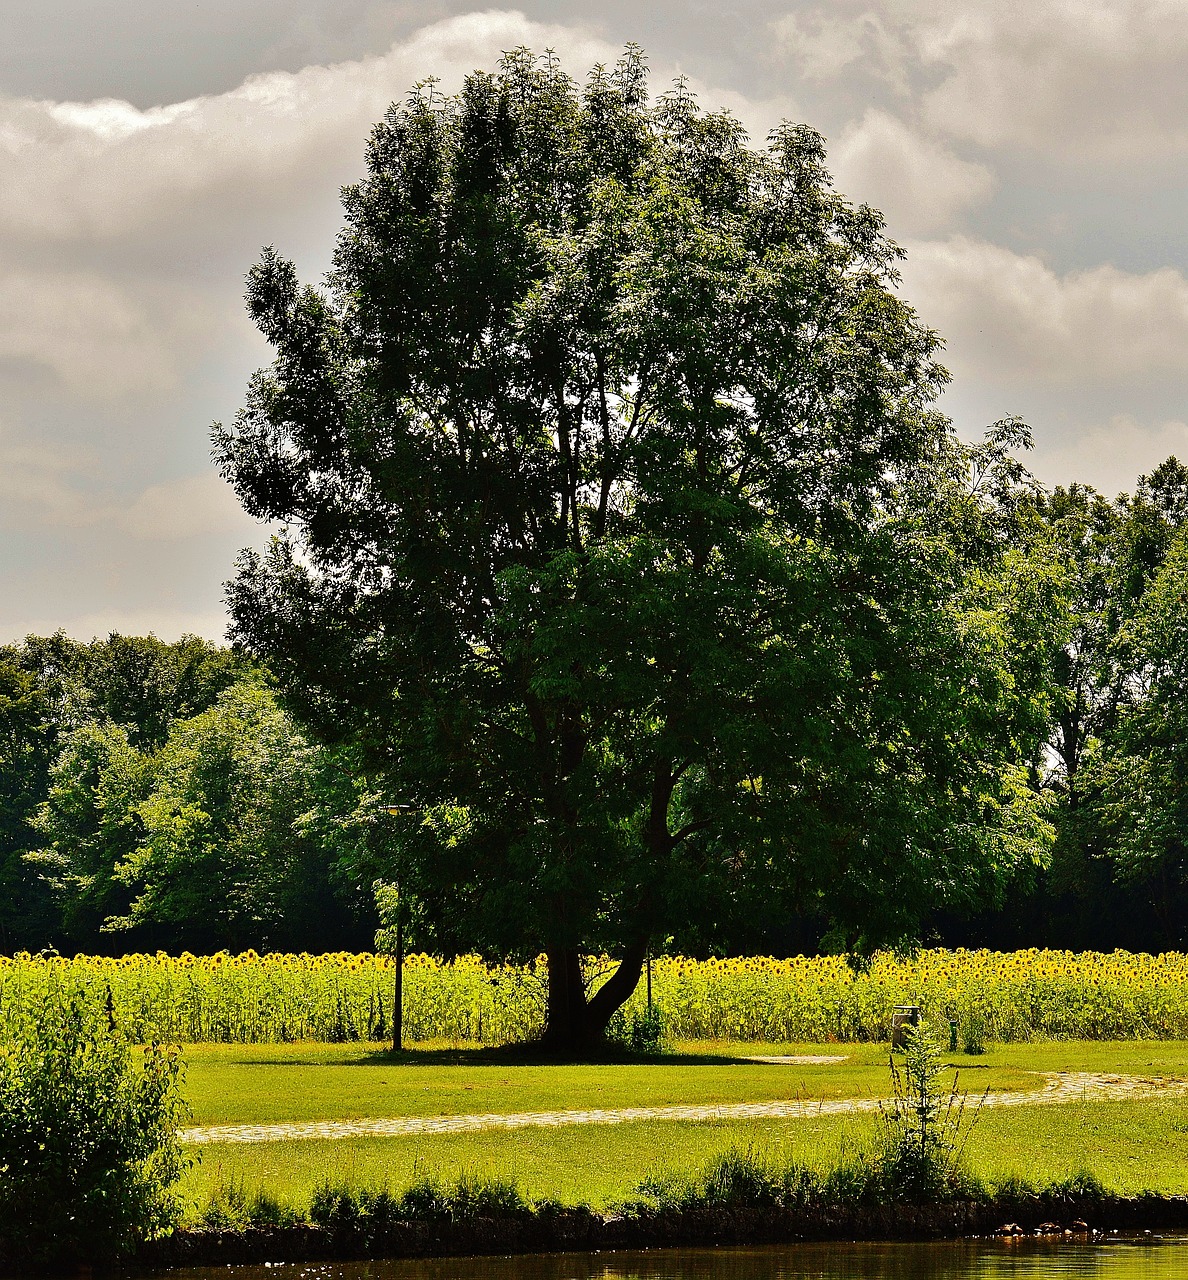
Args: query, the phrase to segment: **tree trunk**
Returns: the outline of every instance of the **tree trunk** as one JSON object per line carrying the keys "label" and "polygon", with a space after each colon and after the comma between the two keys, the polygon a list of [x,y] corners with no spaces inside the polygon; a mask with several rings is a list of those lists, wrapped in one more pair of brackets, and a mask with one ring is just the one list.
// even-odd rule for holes
{"label": "tree trunk", "polygon": [[617,968],[608,980],[588,1000],[582,977],[580,951],[575,948],[551,948],[547,949],[548,971],[548,1003],[546,1028],[542,1043],[552,1052],[563,1057],[579,1057],[596,1049],[601,1045],[609,1019],[632,994],[639,981],[646,955],[646,940],[641,940],[628,946]]}

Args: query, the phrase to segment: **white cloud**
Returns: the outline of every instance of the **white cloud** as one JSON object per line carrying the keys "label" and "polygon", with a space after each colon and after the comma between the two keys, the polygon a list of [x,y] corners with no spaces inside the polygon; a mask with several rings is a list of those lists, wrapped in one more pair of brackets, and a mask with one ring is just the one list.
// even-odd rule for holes
{"label": "white cloud", "polygon": [[141,111],[127,102],[60,103],[0,97],[0,235],[23,240],[105,240],[152,228],[156,233],[176,231],[178,222],[209,236],[211,218],[230,223],[243,207],[304,197],[316,185],[334,186],[362,168],[363,145],[369,127],[414,83],[432,71],[452,91],[475,66],[491,66],[504,50],[523,45],[557,48],[569,66],[585,68],[618,55],[617,48],[574,29],[532,22],[519,13],[485,12],[438,22],[380,55],[350,62],[252,76],[234,91]]}
{"label": "white cloud", "polygon": [[992,0],[974,5],[957,0],[886,0],[924,69],[945,74],[941,83],[924,97],[925,108],[935,127],[990,148],[1012,143],[1055,154],[1081,153],[1099,163],[1106,157],[1131,161],[1138,155],[1154,156],[1188,148],[1188,7],[1180,0],[1038,0]]}
{"label": "white cloud", "polygon": [[139,538],[158,540],[182,539],[206,534],[241,533],[245,539],[257,534],[259,527],[243,510],[230,487],[214,471],[148,487],[125,510],[106,513],[101,517]]}
{"label": "white cloud", "polygon": [[109,489],[92,483],[100,460],[94,450],[69,449],[55,444],[20,443],[0,438],[0,505],[6,526],[69,529],[102,529],[119,532],[141,541],[174,542],[209,535],[240,535],[246,542],[257,538],[261,526],[244,512],[232,490],[213,470],[150,485],[126,501],[112,495]]}
{"label": "white cloud", "polygon": [[771,23],[771,31],[777,52],[794,63],[801,75],[810,81],[826,82],[847,74],[886,80],[902,92],[907,86],[903,73],[904,51],[902,37],[885,15],[874,9],[834,4],[827,8],[818,7],[787,13]]}
{"label": "white cloud", "polygon": [[46,270],[0,270],[0,360],[42,368],[81,400],[106,399],[132,394],[161,392],[176,386],[183,351],[189,359],[195,355],[195,342],[204,327],[203,305],[190,288],[176,288],[163,298],[160,290],[124,283],[96,271]]}
{"label": "white cloud", "polygon": [[1181,376],[1188,365],[1188,279],[1170,267],[1143,274],[1127,273],[1109,265],[1058,274],[1037,257],[1016,254],[1001,246],[963,236],[911,244],[904,270],[903,293],[948,340],[949,362],[955,373],[1041,384],[1099,384],[1156,374]]}
{"label": "white cloud", "polygon": [[18,443],[0,437],[0,515],[4,526],[15,527],[32,519],[38,524],[53,523],[69,527],[85,522],[86,499],[73,480],[79,469],[94,460],[52,443]]}
{"label": "white cloud", "polygon": [[1030,0],[831,0],[803,6],[772,24],[776,45],[804,76],[828,93],[842,87],[882,86],[895,97],[914,100],[933,130],[992,149],[1013,145],[1066,160],[1072,156],[1093,163],[1159,159],[1188,149],[1188,5],[1178,0]]}
{"label": "white cloud", "polygon": [[868,110],[862,119],[847,128],[831,151],[831,165],[839,188],[850,198],[872,204],[886,215],[892,233],[898,236],[925,234],[949,227],[960,213],[986,200],[994,188],[994,177],[986,166],[965,161],[934,140],[920,134],[895,117],[878,110]]}
{"label": "white cloud", "polygon": [[[1135,476],[1148,473],[1169,456],[1174,455],[1188,462],[1188,423],[1176,420],[1145,423],[1126,413],[1112,416],[1108,423],[1091,427],[1070,440],[1050,442],[1041,439],[1033,456],[1028,458],[1028,464],[1040,479],[1050,484],[1068,484],[1073,477],[1112,497],[1122,487],[1133,491]],[[1119,466],[1119,459],[1125,459],[1124,469]]]}

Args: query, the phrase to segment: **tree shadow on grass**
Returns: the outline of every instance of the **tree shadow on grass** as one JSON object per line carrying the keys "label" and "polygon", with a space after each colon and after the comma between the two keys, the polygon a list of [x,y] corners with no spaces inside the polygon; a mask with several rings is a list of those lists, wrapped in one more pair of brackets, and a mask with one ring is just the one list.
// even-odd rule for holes
{"label": "tree shadow on grass", "polygon": [[358,1053],[328,1062],[316,1056],[305,1057],[299,1053],[279,1058],[259,1056],[239,1058],[238,1065],[257,1067],[355,1067],[390,1068],[394,1066],[433,1067],[602,1066],[659,1066],[669,1068],[704,1066],[718,1067],[743,1065],[778,1069],[781,1065],[743,1056],[680,1052],[644,1054],[613,1045],[605,1045],[579,1056],[559,1054],[537,1043],[530,1042],[498,1046],[468,1047],[414,1047],[399,1051],[361,1046]]}
{"label": "tree shadow on grass", "polygon": [[780,1064],[761,1062],[749,1057],[698,1053],[672,1053],[642,1054],[612,1045],[605,1045],[578,1056],[560,1054],[536,1043],[470,1048],[411,1048],[396,1052],[390,1050],[373,1050],[342,1061],[339,1066],[419,1066],[428,1067],[451,1066],[619,1066],[651,1065],[669,1067],[702,1066],[771,1066],[776,1069]]}

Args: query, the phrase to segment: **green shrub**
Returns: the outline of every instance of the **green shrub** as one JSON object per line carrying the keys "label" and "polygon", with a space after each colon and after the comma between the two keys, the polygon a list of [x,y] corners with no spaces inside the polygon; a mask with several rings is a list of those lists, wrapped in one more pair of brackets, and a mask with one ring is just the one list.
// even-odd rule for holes
{"label": "green shrub", "polygon": [[140,1241],[167,1233],[177,1222],[181,1208],[174,1189],[185,1167],[176,1132],[185,1110],[179,1091],[184,1068],[176,1049],[155,1045],[139,1050],[131,1046],[99,1003],[87,1004],[78,996],[51,990],[39,1010],[24,1019],[0,1050],[0,1259],[6,1262],[64,1263],[101,1261],[129,1253]]}
{"label": "green shrub", "polygon": [[630,1012],[630,1017],[624,1009],[616,1010],[607,1026],[606,1039],[635,1053],[651,1055],[663,1053],[669,1044],[668,1032],[659,1008],[655,1005]]}
{"label": "green shrub", "polygon": [[647,1178],[638,1187],[639,1198],[621,1207],[630,1215],[650,1217],[669,1212],[683,1212],[707,1209],[789,1209],[823,1201],[821,1179],[813,1170],[791,1163],[780,1162],[751,1147],[728,1149],[693,1176],[670,1175]]}
{"label": "green shrub", "polygon": [[302,1214],[261,1189],[248,1194],[242,1176],[233,1176],[227,1181],[220,1180],[211,1191],[206,1204],[196,1222],[203,1230],[241,1232],[251,1228],[292,1226],[300,1224],[304,1220]]}

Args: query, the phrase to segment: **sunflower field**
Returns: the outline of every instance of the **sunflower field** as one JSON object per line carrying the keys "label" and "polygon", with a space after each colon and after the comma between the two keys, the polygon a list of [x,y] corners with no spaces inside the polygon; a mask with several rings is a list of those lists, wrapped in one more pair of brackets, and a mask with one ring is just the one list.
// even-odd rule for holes
{"label": "sunflower field", "polygon": [[[885,1041],[895,1004],[918,1004],[931,1019],[951,1019],[966,1044],[1042,1039],[1188,1038],[1188,956],[1168,954],[955,951],[925,950],[905,958],[883,953],[861,964],[842,957],[709,959],[657,958],[653,963],[653,994],[669,1035],[677,1039],[722,1039],[779,1042]],[[40,1005],[52,985],[95,1007],[139,1040],[249,1042],[381,1040],[390,1035],[394,965],[390,957],[370,954],[260,955],[250,951],[240,955],[131,955],[119,958],[0,956],[0,1038],[9,1033]],[[445,963],[427,955],[411,955],[403,967],[405,1040],[493,1044],[527,1039],[544,1027],[545,958],[524,966],[490,965],[471,955]],[[610,960],[592,957],[587,968],[594,985],[610,969]],[[642,982],[625,1009],[629,1015],[645,1003]]]}

